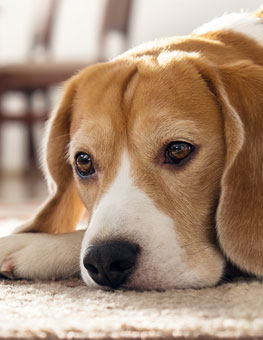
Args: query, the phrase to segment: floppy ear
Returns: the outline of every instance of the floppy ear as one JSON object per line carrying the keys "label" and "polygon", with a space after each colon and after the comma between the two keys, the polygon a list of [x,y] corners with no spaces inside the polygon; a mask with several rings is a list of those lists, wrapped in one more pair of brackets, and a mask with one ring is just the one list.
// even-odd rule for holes
{"label": "floppy ear", "polygon": [[84,207],[79,197],[74,183],[71,166],[66,160],[67,149],[70,139],[70,126],[72,115],[72,109],[78,76],[75,76],[66,84],[62,100],[58,108],[52,116],[48,124],[47,135],[47,140],[45,148],[44,168],[49,186],[50,196],[32,220],[15,231],[18,232],[33,232],[60,233],[69,232],[75,230],[77,224],[84,211]]}
{"label": "floppy ear", "polygon": [[216,217],[217,221],[217,230],[219,242],[224,252],[229,259],[243,270],[259,276],[263,276],[263,156],[263,66],[254,64],[249,61],[242,61],[234,65],[228,65],[217,68],[217,74],[207,74],[203,77],[212,91],[216,96],[223,114],[226,149],[226,158],[224,171],[221,182],[221,193]]}

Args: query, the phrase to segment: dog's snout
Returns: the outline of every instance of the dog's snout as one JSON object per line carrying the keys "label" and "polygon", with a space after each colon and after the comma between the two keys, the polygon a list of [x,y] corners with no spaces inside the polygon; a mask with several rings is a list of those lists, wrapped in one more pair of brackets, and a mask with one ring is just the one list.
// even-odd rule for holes
{"label": "dog's snout", "polygon": [[103,243],[89,246],[87,250],[86,254],[83,260],[83,263],[89,274],[92,279],[98,284],[104,286],[108,286],[115,289],[119,287],[124,284],[134,268],[136,263],[139,246],[131,243],[118,241],[113,241],[111,242]]}

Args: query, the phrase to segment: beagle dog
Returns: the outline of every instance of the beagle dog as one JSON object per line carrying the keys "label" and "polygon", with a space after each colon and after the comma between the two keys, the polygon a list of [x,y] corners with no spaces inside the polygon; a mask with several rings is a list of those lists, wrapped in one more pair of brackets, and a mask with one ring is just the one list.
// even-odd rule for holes
{"label": "beagle dog", "polygon": [[[108,62],[88,67],[73,77],[66,83],[62,100],[50,119],[45,147],[44,166],[51,195],[33,218],[11,235],[0,239],[0,266],[2,274],[9,277],[32,279],[64,278],[80,273],[87,286],[97,288],[101,287],[138,289],[197,288],[215,285],[224,274],[226,260],[246,272],[262,278],[263,272],[263,28],[263,11],[256,14],[243,13],[226,15],[203,26],[186,37],[164,39],[135,48]],[[89,213],[87,231],[75,229],[85,210]]]}

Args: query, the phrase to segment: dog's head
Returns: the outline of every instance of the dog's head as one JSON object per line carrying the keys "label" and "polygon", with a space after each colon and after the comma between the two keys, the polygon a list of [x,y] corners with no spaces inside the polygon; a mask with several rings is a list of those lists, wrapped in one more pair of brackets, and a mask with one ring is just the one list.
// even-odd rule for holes
{"label": "dog's head", "polygon": [[[104,286],[149,289],[161,289],[175,287],[202,287],[215,284],[221,278],[224,267],[223,252],[235,263],[244,269],[261,275],[263,271],[256,258],[262,255],[262,248],[253,248],[256,242],[253,227],[251,236],[248,229],[262,217],[259,207],[261,197],[258,186],[262,184],[261,166],[255,163],[257,157],[262,157],[262,149],[259,145],[258,106],[255,102],[256,97],[261,98],[262,105],[263,69],[248,62],[227,66],[216,66],[198,54],[176,51],[143,56],[129,56],[106,63],[89,67],[74,77],[67,83],[61,104],[51,119],[48,136],[47,151],[47,163],[49,176],[55,184],[52,204],[61,209],[58,219],[69,226],[59,227],[70,230],[80,216],[84,204],[89,214],[88,227],[83,240],[80,260],[82,277],[88,286]],[[253,107],[252,124],[244,117],[252,112],[247,107]]]}

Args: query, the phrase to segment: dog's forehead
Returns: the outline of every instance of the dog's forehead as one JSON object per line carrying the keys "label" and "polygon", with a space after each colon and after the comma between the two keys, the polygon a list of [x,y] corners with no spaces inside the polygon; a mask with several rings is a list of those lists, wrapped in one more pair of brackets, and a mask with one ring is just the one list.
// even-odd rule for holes
{"label": "dog's forehead", "polygon": [[140,56],[132,55],[125,58],[119,58],[109,62],[92,65],[80,72],[77,90],[78,95],[77,97],[79,104],[88,104],[91,106],[98,106],[105,98],[108,105],[114,101],[120,104],[125,98],[126,93],[133,89],[130,100],[136,89],[137,85],[141,86],[141,92],[147,92],[153,101],[155,97],[151,96],[153,90],[155,94],[161,93],[166,94],[172,90],[174,96],[176,88],[190,91],[195,88],[196,78],[197,71],[192,63],[189,63],[189,55],[193,54],[180,51],[175,51],[172,53],[165,52]]}
{"label": "dog's forehead", "polygon": [[123,61],[114,62],[114,61],[92,65],[79,73],[79,78],[78,85],[76,90],[77,94],[75,102],[75,105],[85,105],[91,109],[107,105],[107,111],[111,106],[114,110],[116,105],[121,105],[122,98],[128,83],[130,79],[136,71],[136,65],[132,63],[123,60]]}
{"label": "dog's forehead", "polygon": [[141,130],[152,132],[166,121],[178,122],[182,129],[184,120],[191,127],[190,121],[197,126],[202,126],[211,130],[217,129],[220,120],[216,101],[204,83],[193,64],[181,52],[177,54],[173,53],[170,57],[168,53],[151,56],[147,56],[125,60],[118,60],[93,66],[81,73],[74,106],[73,121],[76,121],[75,125],[82,130],[84,134],[101,133],[102,138],[108,135],[115,136],[120,142],[120,135],[131,136],[134,130],[137,134]]}

